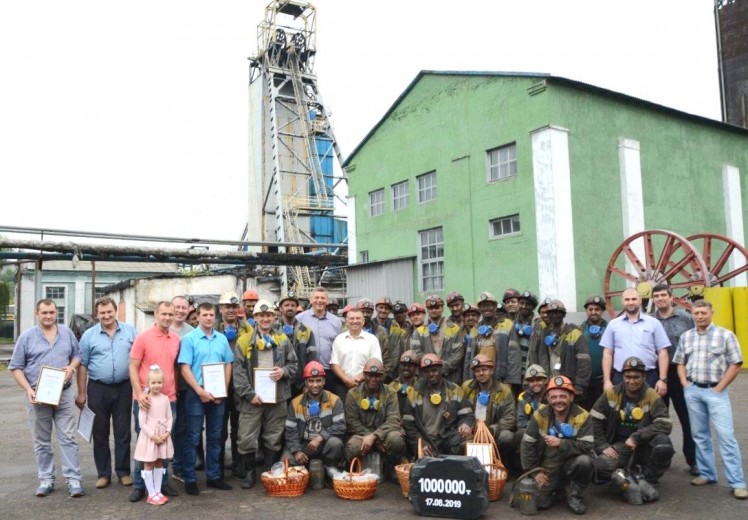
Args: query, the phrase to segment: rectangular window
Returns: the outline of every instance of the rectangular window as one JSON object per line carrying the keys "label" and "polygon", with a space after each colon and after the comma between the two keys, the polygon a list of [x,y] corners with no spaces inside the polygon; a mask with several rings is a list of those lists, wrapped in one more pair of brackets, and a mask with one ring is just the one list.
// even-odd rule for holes
{"label": "rectangular window", "polygon": [[402,182],[392,185],[392,207],[393,211],[396,211],[407,208],[409,203],[409,183],[407,180]]}
{"label": "rectangular window", "polygon": [[499,238],[521,233],[520,232],[520,225],[519,214],[516,214],[508,216],[502,217],[489,221],[490,227],[489,234],[490,232],[490,238]]}
{"label": "rectangular window", "polygon": [[46,289],[46,298],[56,300],[65,300],[65,286],[47,286]]}
{"label": "rectangular window", "polygon": [[418,191],[418,203],[424,203],[437,199],[437,187],[436,170],[417,177]]}
{"label": "rectangular window", "polygon": [[65,306],[59,306],[58,304],[57,309],[57,318],[56,323],[59,324],[65,324]]}
{"label": "rectangular window", "polygon": [[421,276],[421,283],[422,291],[439,291],[444,289],[444,253],[443,232],[442,227],[419,231]]}
{"label": "rectangular window", "polygon": [[513,177],[517,175],[516,147],[516,143],[510,144],[487,151],[487,172],[488,182],[492,182]]}
{"label": "rectangular window", "polygon": [[361,251],[360,254],[360,259],[361,263],[368,263],[369,261],[369,254],[368,250],[364,251]]}
{"label": "rectangular window", "polygon": [[369,193],[369,199],[370,215],[371,217],[382,215],[384,211],[384,189],[380,189]]}

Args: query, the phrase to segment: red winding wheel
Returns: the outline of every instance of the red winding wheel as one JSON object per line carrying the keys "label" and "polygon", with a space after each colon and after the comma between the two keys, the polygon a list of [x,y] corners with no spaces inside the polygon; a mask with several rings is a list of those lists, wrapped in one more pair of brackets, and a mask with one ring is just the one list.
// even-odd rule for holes
{"label": "red winding wheel", "polygon": [[[711,271],[701,254],[688,239],[666,230],[647,230],[630,236],[615,250],[607,266],[604,282],[604,295],[609,315],[614,318],[617,314],[616,305],[621,308],[620,296],[625,288],[632,287],[636,288],[643,299],[650,298],[652,289],[659,283],[666,283],[672,288],[675,302],[684,307],[691,308],[687,297],[691,294],[698,294],[706,286],[712,285],[709,280]],[[708,240],[710,247],[715,242]],[[739,274],[737,270],[732,276]]]}
{"label": "red winding wheel", "polygon": [[[708,287],[723,286],[726,282],[744,272],[748,271],[748,252],[745,247],[729,237],[723,235],[707,233],[702,233],[686,237],[692,246],[699,250],[709,271]],[[742,265],[732,271],[728,264],[731,255],[736,255]]]}

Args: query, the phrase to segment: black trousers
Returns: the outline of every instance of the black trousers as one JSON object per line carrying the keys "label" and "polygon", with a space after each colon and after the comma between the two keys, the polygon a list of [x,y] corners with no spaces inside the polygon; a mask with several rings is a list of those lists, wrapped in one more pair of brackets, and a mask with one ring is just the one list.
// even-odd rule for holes
{"label": "black trousers", "polygon": [[671,364],[668,371],[668,393],[662,398],[668,407],[672,398],[672,403],[681,425],[683,436],[682,450],[688,465],[696,465],[695,448],[695,444],[692,437],[689,416],[684,395],[684,391],[677,373],[677,365]]}
{"label": "black trousers", "polygon": [[111,478],[112,472],[111,452],[109,440],[110,434],[110,424],[113,430],[115,451],[114,466],[116,476],[121,477],[130,474],[131,417],[133,400],[131,383],[129,379],[117,384],[105,384],[89,379],[87,398],[88,406],[95,414],[93,429],[93,438],[94,460],[98,477]]}

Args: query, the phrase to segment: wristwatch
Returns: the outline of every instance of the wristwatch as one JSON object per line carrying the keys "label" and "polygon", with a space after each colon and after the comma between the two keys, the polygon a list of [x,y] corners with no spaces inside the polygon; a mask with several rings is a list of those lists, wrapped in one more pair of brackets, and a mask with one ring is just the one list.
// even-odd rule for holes
{"label": "wristwatch", "polygon": [[666,385],[668,382],[668,378],[666,377],[664,378],[660,378],[659,381],[661,381],[665,383]]}

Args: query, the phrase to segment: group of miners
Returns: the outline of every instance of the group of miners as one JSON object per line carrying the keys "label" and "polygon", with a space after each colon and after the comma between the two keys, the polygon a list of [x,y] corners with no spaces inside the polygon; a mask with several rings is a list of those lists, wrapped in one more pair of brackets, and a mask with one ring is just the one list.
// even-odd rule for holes
{"label": "group of miners", "polygon": [[[631,505],[655,501],[660,495],[655,485],[669,467],[675,451],[669,436],[673,427],[668,411],[671,398],[683,431],[683,452],[696,487],[716,483],[717,477],[709,423],[715,426],[728,483],[735,498],[747,498],[740,451],[733,429],[728,387],[738,374],[743,360],[734,334],[712,323],[713,308],[704,300],[694,302],[690,314],[674,306],[670,287],[658,284],[649,295],[657,308],[651,316],[643,312],[641,294],[628,288],[621,295],[624,311],[607,322],[605,299],[593,295],[585,301],[586,320],[579,326],[567,321],[566,305],[558,299],[539,300],[531,291],[505,290],[501,301],[484,291],[475,305],[456,292],[426,297],[425,304],[363,299],[341,309],[333,309],[326,289],[314,288],[305,311],[295,294],[286,294],[275,304],[254,292],[221,294],[217,307],[207,301],[196,305],[183,295],[156,305],[154,327],[138,334],[133,326],[117,319],[117,303],[107,296],[95,301],[97,324],[84,333],[79,343],[67,327],[58,323],[53,300],[40,300],[36,307],[37,325],[19,336],[9,368],[26,395],[39,479],[36,495],[42,497],[54,491],[55,474],[51,443],[52,427],[57,433],[64,475],[71,496],[83,496],[76,432],[77,408],[87,407],[94,413],[93,444],[98,489],[110,486],[113,473],[123,486],[134,486],[129,498],[134,503],[146,496],[141,464],[130,460],[131,428],[139,432],[138,411],[149,407],[148,369],[157,364],[163,372],[163,394],[168,396],[175,419],[170,434],[175,448],[171,471],[190,495],[198,495],[197,472],[203,466],[208,488],[232,490],[224,475],[224,448],[230,439],[231,473],[247,490],[255,485],[259,475],[284,457],[292,464],[303,465],[320,458],[331,476],[354,458],[379,454],[385,475],[394,476],[394,465],[423,456],[464,454],[478,421],[483,421],[493,435],[505,466],[533,486],[538,508],[546,508],[563,495],[574,514],[587,511],[581,493],[589,483],[611,482]],[[65,369],[65,383],[58,407],[35,403],[35,388],[42,365]],[[228,389],[224,397],[205,390],[204,367],[221,363]],[[160,493],[167,497],[179,495],[164,477]],[[109,445],[110,429],[114,437],[114,469]],[[194,329],[186,320],[191,311],[197,316]],[[77,378],[77,396],[72,391],[72,378]],[[274,397],[268,397],[267,385],[274,387]]]}

